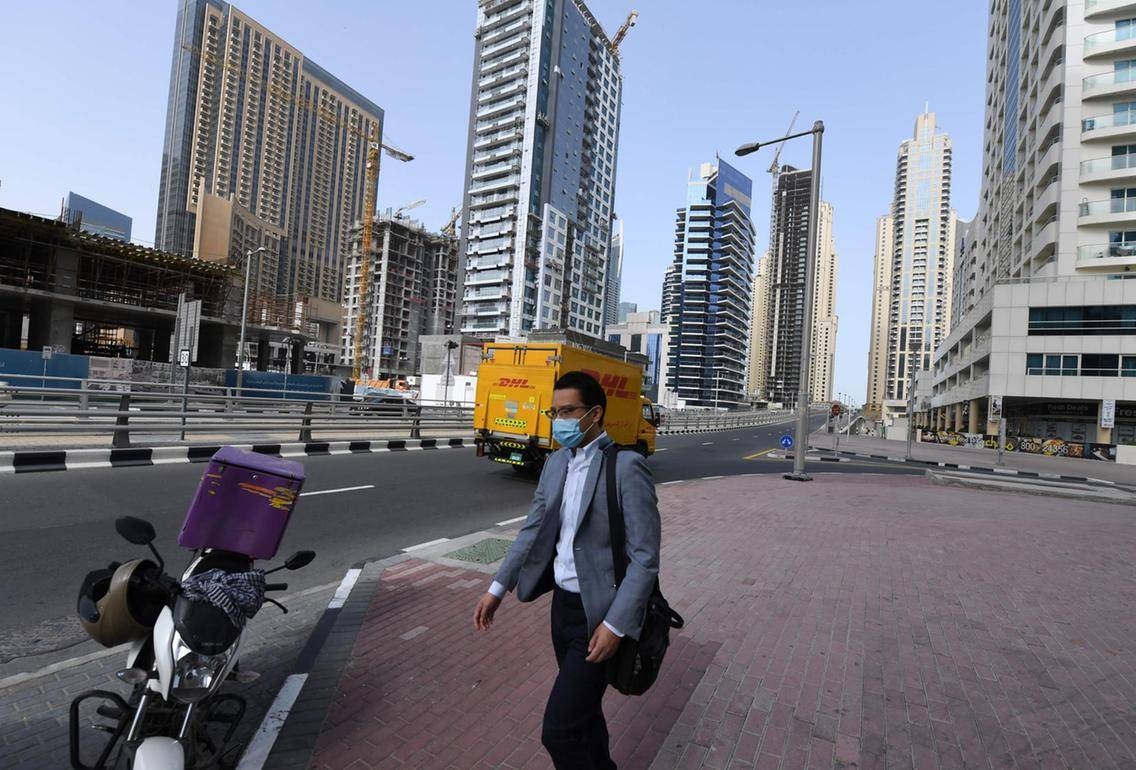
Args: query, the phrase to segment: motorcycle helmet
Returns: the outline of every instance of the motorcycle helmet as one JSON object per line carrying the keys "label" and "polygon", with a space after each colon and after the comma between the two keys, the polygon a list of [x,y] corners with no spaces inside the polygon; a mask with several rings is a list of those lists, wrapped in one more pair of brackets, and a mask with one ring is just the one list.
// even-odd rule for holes
{"label": "motorcycle helmet", "polygon": [[164,592],[154,584],[153,578],[157,577],[158,567],[153,561],[138,559],[121,564],[113,563],[107,568],[92,571],[86,576],[80,590],[77,610],[83,627],[94,640],[107,647],[112,647],[141,638],[149,634],[165,602]]}

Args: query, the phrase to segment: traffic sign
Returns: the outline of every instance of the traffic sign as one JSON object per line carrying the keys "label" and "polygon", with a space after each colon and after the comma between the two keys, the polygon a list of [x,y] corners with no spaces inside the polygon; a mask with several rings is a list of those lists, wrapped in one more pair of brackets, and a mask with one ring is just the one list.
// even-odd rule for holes
{"label": "traffic sign", "polygon": [[187,348],[183,348],[179,350],[178,361],[179,366],[184,367],[189,367],[191,362],[191,351]]}
{"label": "traffic sign", "polygon": [[54,352],[53,346],[44,346],[42,350],[42,358],[44,361],[51,360],[53,356]]}
{"label": "traffic sign", "polygon": [[785,450],[792,448],[794,443],[792,435],[785,434],[780,439],[780,444]]}

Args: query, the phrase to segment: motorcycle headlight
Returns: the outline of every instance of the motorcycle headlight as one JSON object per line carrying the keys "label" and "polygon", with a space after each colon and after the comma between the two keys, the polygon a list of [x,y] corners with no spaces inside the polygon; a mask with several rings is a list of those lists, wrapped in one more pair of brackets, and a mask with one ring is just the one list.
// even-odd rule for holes
{"label": "motorcycle headlight", "polygon": [[174,673],[171,692],[172,696],[184,702],[195,703],[204,699],[220,684],[220,680],[232,654],[231,650],[215,655],[206,655],[194,651],[185,644],[175,632],[172,644],[174,663]]}

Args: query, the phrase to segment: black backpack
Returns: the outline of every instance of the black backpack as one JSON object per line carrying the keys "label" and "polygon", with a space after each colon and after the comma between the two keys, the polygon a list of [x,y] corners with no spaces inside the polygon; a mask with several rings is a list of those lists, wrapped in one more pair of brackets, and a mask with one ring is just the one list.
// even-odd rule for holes
{"label": "black backpack", "polygon": [[[681,629],[684,625],[684,619],[672,609],[662,594],[657,578],[652,593],[648,599],[644,623],[638,641],[628,636],[623,637],[615,655],[608,660],[607,673],[608,683],[623,695],[642,695],[652,686],[657,677],[669,643],[670,628]],[[616,472],[618,453],[623,447],[613,443],[605,451],[607,498],[613,560],[617,585],[621,584],[625,576],[627,565],[625,524],[618,496]]]}

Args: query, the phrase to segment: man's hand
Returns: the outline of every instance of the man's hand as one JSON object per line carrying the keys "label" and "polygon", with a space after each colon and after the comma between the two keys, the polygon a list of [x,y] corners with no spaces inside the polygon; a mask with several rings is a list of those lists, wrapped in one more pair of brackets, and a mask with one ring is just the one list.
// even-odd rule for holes
{"label": "man's hand", "polygon": [[618,649],[621,639],[608,629],[606,625],[601,623],[592,636],[588,646],[588,654],[585,660],[590,663],[599,663],[607,660],[613,656]]}
{"label": "man's hand", "polygon": [[489,629],[492,624],[495,613],[502,600],[492,594],[487,592],[480,600],[475,608],[474,619],[474,625],[476,630],[481,631],[485,631]]}

